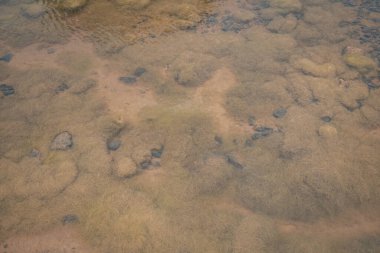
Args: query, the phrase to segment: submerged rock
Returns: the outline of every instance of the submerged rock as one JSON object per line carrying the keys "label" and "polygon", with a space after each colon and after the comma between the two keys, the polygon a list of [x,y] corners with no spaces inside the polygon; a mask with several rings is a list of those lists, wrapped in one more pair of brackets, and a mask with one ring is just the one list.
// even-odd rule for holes
{"label": "submerged rock", "polygon": [[14,90],[13,86],[5,84],[0,84],[0,90],[3,94],[5,96],[9,96],[14,94],[15,92],[15,88]]}
{"label": "submerged rock", "polygon": [[0,57],[0,61],[9,62],[10,62],[14,55],[12,53],[8,53]]}
{"label": "submerged rock", "polygon": [[121,145],[121,140],[117,139],[111,139],[107,141],[107,146],[108,150],[112,151],[116,151]]}
{"label": "submerged rock", "polygon": [[341,105],[345,107],[347,110],[352,111],[361,107],[364,100],[368,98],[369,94],[369,90],[367,85],[366,85],[362,82],[356,81],[352,81],[347,83],[346,86],[340,89],[338,94],[337,99]]}
{"label": "submerged rock", "polygon": [[53,140],[50,147],[51,150],[67,150],[71,148],[72,148],[73,144],[72,135],[68,131],[64,131],[64,132],[59,133]]}
{"label": "submerged rock", "polygon": [[249,126],[254,126],[256,123],[256,118],[253,116],[249,116],[248,118],[248,122]]}
{"label": "submerged rock", "polygon": [[321,120],[327,123],[331,122],[332,120],[333,119],[329,116],[323,116],[322,115]]}
{"label": "submerged rock", "polygon": [[255,129],[255,133],[252,135],[252,139],[255,140],[260,139],[264,137],[266,137],[272,134],[273,133],[273,129],[269,127],[259,127]]}
{"label": "submerged rock", "polygon": [[55,93],[61,93],[67,90],[68,88],[69,90],[69,86],[65,83],[61,83],[63,84],[58,85],[55,90]]}
{"label": "submerged rock", "polygon": [[68,224],[72,224],[80,222],[79,221],[79,217],[77,215],[73,214],[67,214],[69,215],[65,215],[62,219],[62,223],[65,225]]}
{"label": "submerged rock", "polygon": [[375,61],[369,57],[368,57],[361,53],[355,52],[353,53],[348,53],[344,55],[343,59],[346,64],[351,67],[355,69],[362,74],[368,74],[374,71],[377,67],[377,65]]}
{"label": "submerged rock", "polygon": [[151,2],[150,0],[115,0],[116,3],[122,6],[124,6],[130,9],[138,10],[146,8]]}
{"label": "submerged rock", "polygon": [[143,75],[146,71],[146,69],[142,67],[138,67],[134,72],[134,76],[139,77]]}
{"label": "submerged rock", "polygon": [[250,20],[251,22],[253,20],[255,16],[253,12],[247,11],[240,11],[242,12],[237,12],[223,18],[222,17],[221,25],[222,31],[226,31],[225,32],[229,31],[238,32],[243,29],[249,28],[250,24]]}
{"label": "submerged rock", "polygon": [[371,79],[364,79],[364,83],[370,88],[379,88],[380,86],[380,79],[378,78],[375,78]]}
{"label": "submerged rock", "polygon": [[33,148],[30,153],[30,156],[35,158],[39,158],[41,156],[41,152],[37,149]]}
{"label": "submerged rock", "polygon": [[34,4],[29,4],[21,8],[21,15],[29,19],[35,19],[41,17],[45,14],[47,13],[47,9],[44,5],[36,3],[32,3]]}
{"label": "submerged rock", "polygon": [[270,4],[270,6],[279,10],[279,13],[284,14],[286,14],[292,12],[300,12],[302,8],[302,5],[300,1],[298,0],[269,0]]}
{"label": "submerged rock", "polygon": [[294,15],[290,14],[285,17],[285,18],[281,16],[277,16],[268,24],[267,29],[273,32],[280,33],[289,33],[295,29],[297,25],[297,19]]}
{"label": "submerged rock", "polygon": [[79,9],[83,7],[87,4],[87,0],[60,0],[58,3],[58,8],[65,10],[72,11],[74,11]]}
{"label": "submerged rock", "polygon": [[292,65],[296,68],[300,70],[305,74],[317,77],[330,77],[335,76],[336,72],[336,66],[330,63],[318,64],[306,58],[301,58],[303,59],[298,59],[293,62]]}
{"label": "submerged rock", "polygon": [[137,173],[137,167],[136,165],[131,158],[127,157],[124,157],[120,159],[115,164],[113,168],[113,173],[116,177],[121,178],[127,178],[133,176]]}
{"label": "submerged rock", "polygon": [[120,81],[124,83],[125,84],[132,84],[136,83],[137,80],[135,76],[122,76],[124,77],[120,77],[119,80]]}
{"label": "submerged rock", "polygon": [[281,118],[285,116],[287,112],[288,111],[284,108],[278,108],[280,109],[276,109],[273,113],[272,115],[276,118]]}
{"label": "submerged rock", "polygon": [[161,147],[157,149],[158,148],[155,148],[151,149],[151,153],[152,157],[159,158],[161,158],[161,156],[164,150],[164,146],[162,144]]}
{"label": "submerged rock", "polygon": [[242,170],[244,168],[242,164],[241,165],[241,161],[240,163],[235,156],[230,155],[226,155],[226,161],[236,169]]}
{"label": "submerged rock", "polygon": [[222,145],[223,143],[223,138],[220,136],[216,135],[214,138],[215,143],[218,145]]}
{"label": "submerged rock", "polygon": [[140,168],[146,170],[144,169],[148,169],[150,168],[152,164],[152,160],[151,159],[147,159],[145,160],[141,162],[140,162],[139,166],[140,164]]}
{"label": "submerged rock", "polygon": [[204,54],[197,54],[190,52],[186,52],[182,54],[173,62],[171,70],[175,81],[184,86],[192,87],[197,86],[209,79],[217,68],[218,64],[217,60],[212,56]]}

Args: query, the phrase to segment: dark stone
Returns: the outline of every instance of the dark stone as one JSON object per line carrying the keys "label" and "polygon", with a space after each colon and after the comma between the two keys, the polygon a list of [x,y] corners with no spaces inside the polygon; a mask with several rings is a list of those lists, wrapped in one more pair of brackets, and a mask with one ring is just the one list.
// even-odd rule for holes
{"label": "dark stone", "polygon": [[53,48],[48,48],[47,51],[48,54],[52,54],[56,52],[57,51]]}
{"label": "dark stone", "polygon": [[47,9],[45,7],[41,6],[28,6],[26,7],[21,9],[21,15],[26,18],[29,19],[36,19],[41,17],[45,14],[47,13]]}
{"label": "dark stone", "polygon": [[259,127],[255,129],[255,133],[252,135],[252,139],[255,140],[265,137],[266,137],[272,134],[273,133],[273,129],[268,127]]}
{"label": "dark stone", "polygon": [[355,0],[342,0],[342,3],[347,6],[352,7],[356,6],[356,4]]}
{"label": "dark stone", "polygon": [[379,78],[371,79],[363,78],[363,82],[371,89],[375,89],[380,87],[380,76]]}
{"label": "dark stone", "polygon": [[121,140],[117,139],[111,139],[107,141],[107,146],[108,150],[115,151],[121,146]]}
{"label": "dark stone", "polygon": [[137,80],[135,76],[123,76],[125,77],[120,77],[119,80],[125,84],[134,84]]}
{"label": "dark stone", "polygon": [[248,119],[248,123],[250,126],[254,126],[256,122],[256,118],[253,116],[249,116]]}
{"label": "dark stone", "polygon": [[31,153],[30,154],[31,157],[36,157],[37,158],[41,156],[41,155],[40,151],[36,149],[32,149]]}
{"label": "dark stone", "polygon": [[65,90],[69,89],[69,86],[65,83],[64,83],[60,84],[60,85],[56,87],[55,92],[58,93],[64,92]]}
{"label": "dark stone", "polygon": [[230,155],[226,155],[226,158],[227,162],[235,168],[241,170],[244,168],[242,164],[241,166],[241,163],[238,162],[236,158]]}
{"label": "dark stone", "polygon": [[157,148],[152,149],[151,152],[152,157],[159,158],[160,158],[163,152],[164,148],[164,147],[165,146],[161,145],[160,149],[155,149]]}
{"label": "dark stone", "polygon": [[247,139],[245,142],[245,147],[253,147],[254,145],[253,141],[251,140],[253,139]]}
{"label": "dark stone", "polygon": [[160,167],[161,165],[160,161],[157,159],[152,159],[151,165],[154,167]]}
{"label": "dark stone", "polygon": [[340,21],[338,25],[340,27],[348,27],[352,25],[353,24],[352,21]]}
{"label": "dark stone", "polygon": [[222,145],[223,143],[223,139],[219,136],[215,136],[214,138],[215,142],[219,145]]}
{"label": "dark stone", "polygon": [[79,217],[77,215],[73,214],[67,214],[69,215],[65,215],[62,219],[62,222],[64,225],[69,224],[73,224],[79,222]]}
{"label": "dark stone", "polygon": [[10,62],[14,55],[12,53],[8,53],[0,57],[0,61],[9,62]]}
{"label": "dark stone", "polygon": [[222,19],[221,26],[222,31],[226,32],[230,31],[237,32],[241,31],[243,29],[249,28],[249,22],[240,20],[231,16],[227,16]]}
{"label": "dark stone", "polygon": [[276,118],[281,118],[285,116],[287,112],[288,111],[284,108],[279,108],[275,110],[272,115]]}
{"label": "dark stone", "polygon": [[215,15],[209,15],[211,16],[207,16],[203,21],[206,25],[212,26],[217,24],[218,22],[217,16]]}
{"label": "dark stone", "polygon": [[299,20],[303,19],[304,15],[302,12],[297,12],[292,14]]}
{"label": "dark stone", "polygon": [[141,162],[140,161],[140,165],[141,169],[148,169],[152,164],[150,158],[149,160],[145,160]]}
{"label": "dark stone", "polygon": [[70,132],[64,131],[55,136],[55,137],[51,144],[50,149],[53,150],[67,150],[71,148],[72,148],[73,144],[72,136]]}
{"label": "dark stone", "polygon": [[292,160],[295,156],[296,154],[294,152],[286,150],[280,150],[279,157],[284,160]]}
{"label": "dark stone", "polygon": [[14,94],[15,92],[15,88],[14,90],[13,86],[5,84],[1,84],[0,86],[0,90],[3,94],[5,96],[9,96]]}
{"label": "dark stone", "polygon": [[142,67],[138,67],[134,72],[134,76],[139,77],[143,75],[146,71],[146,69]]}
{"label": "dark stone", "polygon": [[265,9],[270,7],[270,3],[267,1],[259,1],[254,7],[257,9],[255,10]]}
{"label": "dark stone", "polygon": [[331,122],[332,120],[333,119],[329,116],[325,116],[321,117],[321,120],[327,123]]}

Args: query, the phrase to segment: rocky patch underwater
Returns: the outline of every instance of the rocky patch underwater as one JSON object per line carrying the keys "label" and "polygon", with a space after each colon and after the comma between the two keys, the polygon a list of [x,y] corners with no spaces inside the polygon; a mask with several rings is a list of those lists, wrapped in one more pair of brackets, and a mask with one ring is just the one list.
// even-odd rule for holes
{"label": "rocky patch underwater", "polygon": [[95,252],[132,253],[168,252],[291,253],[380,253],[380,67],[380,2],[364,0],[57,0],[0,0],[0,253],[32,252],[77,253]]}

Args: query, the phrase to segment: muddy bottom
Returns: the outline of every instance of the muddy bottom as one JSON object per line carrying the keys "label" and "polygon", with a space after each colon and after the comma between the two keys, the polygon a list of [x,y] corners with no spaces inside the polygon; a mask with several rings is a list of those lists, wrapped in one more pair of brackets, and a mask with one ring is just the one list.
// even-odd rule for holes
{"label": "muddy bottom", "polygon": [[380,7],[375,1],[285,0],[258,0],[180,1],[162,0],[62,1],[0,0],[0,253],[35,252],[111,252],[115,253],[138,252],[206,252],[263,253],[276,252],[293,253],[380,252],[380,126],[379,33]]}

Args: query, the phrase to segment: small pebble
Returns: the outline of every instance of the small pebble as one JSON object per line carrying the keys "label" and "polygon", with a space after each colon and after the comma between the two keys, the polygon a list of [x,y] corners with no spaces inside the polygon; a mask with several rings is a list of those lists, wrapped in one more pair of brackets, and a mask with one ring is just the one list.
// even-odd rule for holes
{"label": "small pebble", "polygon": [[9,62],[10,62],[14,55],[12,53],[8,53],[0,57],[0,61]]}
{"label": "small pebble", "polygon": [[248,119],[248,123],[250,126],[254,126],[256,123],[256,118],[253,116],[249,116]]}
{"label": "small pebble", "polygon": [[253,147],[254,144],[253,143],[252,139],[247,139],[245,142],[245,147]]}
{"label": "small pebble", "polygon": [[107,142],[107,146],[108,150],[115,151],[121,146],[121,140],[117,139],[111,139],[113,140],[108,140]]}
{"label": "small pebble", "polygon": [[214,138],[215,142],[219,145],[222,145],[223,144],[223,140],[222,137],[216,135]]}
{"label": "small pebble", "polygon": [[218,20],[216,16],[214,15],[210,15],[212,16],[208,16],[204,21],[205,24],[212,26],[217,24],[218,22]]}
{"label": "small pebble", "polygon": [[327,123],[331,122],[332,120],[333,119],[329,116],[325,116],[321,117],[321,120]]}
{"label": "small pebble", "polygon": [[123,76],[125,77],[120,77],[119,80],[124,83],[127,84],[134,84],[137,80],[135,76]]}
{"label": "small pebble", "polygon": [[161,145],[160,149],[152,149],[151,151],[151,155],[156,158],[160,158],[163,152],[164,147],[162,146]]}
{"label": "small pebble", "polygon": [[153,158],[151,163],[153,167],[160,167],[161,165],[160,160],[158,159]]}
{"label": "small pebble", "polygon": [[235,168],[241,170],[244,168],[243,165],[240,165],[242,164],[238,162],[236,158],[230,155],[227,155],[226,158],[228,163],[232,165]]}
{"label": "small pebble", "polygon": [[15,88],[14,90],[13,86],[5,84],[1,84],[0,86],[0,90],[3,94],[5,96],[9,96],[14,94],[15,92]]}
{"label": "small pebble", "polygon": [[134,75],[134,76],[139,77],[143,75],[146,71],[146,69],[141,67],[139,67],[135,70]]}
{"label": "small pebble", "polygon": [[66,150],[70,149],[73,145],[72,135],[68,132],[66,131],[63,132],[58,134],[54,139],[51,144],[50,149],[53,150]]}
{"label": "small pebble", "polygon": [[239,32],[240,30],[248,28],[250,26],[248,21],[244,20],[241,20],[232,16],[225,16],[227,17],[223,17],[221,23],[221,27],[222,31],[226,32],[231,31],[235,32]]}
{"label": "small pebble", "polygon": [[79,219],[77,215],[71,214],[67,214],[69,215],[65,215],[62,219],[62,223],[65,225],[66,224],[73,224],[79,222]]}
{"label": "small pebble", "polygon": [[69,87],[66,83],[65,83],[64,83],[60,84],[60,85],[56,87],[55,92],[57,93],[61,93],[70,88]]}
{"label": "small pebble", "polygon": [[33,148],[30,154],[31,157],[40,157],[41,155],[40,151],[36,149]]}
{"label": "small pebble", "polygon": [[252,139],[255,140],[268,136],[273,133],[273,129],[268,127],[259,127],[255,129],[255,133],[252,135]]}
{"label": "small pebble", "polygon": [[40,17],[47,13],[47,11],[46,7],[40,4],[30,4],[21,9],[21,15],[29,19],[35,19]]}
{"label": "small pebble", "polygon": [[57,51],[53,48],[48,48],[47,51],[48,54],[52,54],[56,52]]}
{"label": "small pebble", "polygon": [[275,110],[274,110],[272,115],[276,118],[281,118],[285,116],[287,112],[288,111],[284,108],[279,108]]}
{"label": "small pebble", "polygon": [[148,169],[151,165],[151,163],[152,165],[151,160],[145,160],[141,162],[140,165],[141,169]]}

